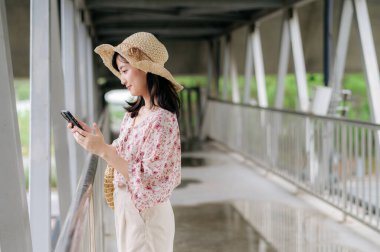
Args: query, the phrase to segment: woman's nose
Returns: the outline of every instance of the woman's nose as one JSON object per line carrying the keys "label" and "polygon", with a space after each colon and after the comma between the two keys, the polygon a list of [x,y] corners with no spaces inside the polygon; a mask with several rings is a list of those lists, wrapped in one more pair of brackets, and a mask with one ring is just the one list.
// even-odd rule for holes
{"label": "woman's nose", "polygon": [[121,84],[124,85],[126,85],[126,80],[123,78],[119,79],[121,80]]}

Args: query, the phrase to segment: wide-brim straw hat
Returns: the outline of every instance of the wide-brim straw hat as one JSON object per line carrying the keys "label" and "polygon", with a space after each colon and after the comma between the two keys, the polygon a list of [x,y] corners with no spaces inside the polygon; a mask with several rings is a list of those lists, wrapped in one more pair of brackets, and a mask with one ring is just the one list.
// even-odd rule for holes
{"label": "wide-brim straw hat", "polygon": [[164,67],[165,62],[168,60],[169,56],[165,46],[152,34],[147,32],[138,32],[131,35],[115,47],[109,44],[103,44],[96,47],[94,51],[99,54],[107,68],[116,76],[120,79],[120,72],[115,69],[112,64],[112,60],[115,52],[119,53],[123,57],[134,67],[139,69],[147,73],[148,72],[158,75],[165,78],[171,82],[177,93],[184,88],[174,78],[170,72]]}

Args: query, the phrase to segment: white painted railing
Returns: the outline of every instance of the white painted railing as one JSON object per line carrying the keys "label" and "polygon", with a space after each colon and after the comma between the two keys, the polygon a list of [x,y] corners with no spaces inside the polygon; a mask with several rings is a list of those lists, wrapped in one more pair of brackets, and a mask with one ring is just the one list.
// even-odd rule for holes
{"label": "white painted railing", "polygon": [[355,218],[376,230],[380,232],[379,187],[380,160],[378,144],[380,125],[334,118],[316,116],[304,113],[293,112],[274,109],[267,109],[246,105],[235,104],[211,99],[208,103],[205,128],[207,136],[237,151],[259,163],[266,169],[286,179],[300,188],[314,195],[339,209],[344,213]]}

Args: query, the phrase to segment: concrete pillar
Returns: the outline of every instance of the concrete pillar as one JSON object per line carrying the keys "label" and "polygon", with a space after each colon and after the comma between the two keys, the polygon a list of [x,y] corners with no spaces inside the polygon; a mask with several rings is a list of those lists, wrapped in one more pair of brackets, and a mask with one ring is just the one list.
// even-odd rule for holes
{"label": "concrete pillar", "polygon": [[51,103],[51,115],[53,126],[53,134],[56,165],[57,177],[57,183],[59,199],[60,215],[60,223],[63,224],[67,214],[71,201],[72,190],[76,189],[71,187],[70,171],[68,168],[70,164],[68,157],[69,157],[68,141],[66,135],[67,133],[66,122],[59,113],[65,106],[64,86],[61,51],[61,47],[59,31],[58,9],[57,0],[51,0],[51,63],[51,73],[54,80],[51,83],[51,94],[52,98]]}
{"label": "concrete pillar", "polygon": [[0,241],[1,251],[32,252],[32,245],[26,193],[25,186],[25,179],[22,160],[21,147],[15,97],[13,78],[13,73],[10,50],[5,4],[4,0],[0,0],[0,77],[2,82],[0,86],[0,116],[2,119],[0,125],[0,158],[2,162],[0,169],[1,174],[0,179],[0,203],[1,207],[0,216]]}
{"label": "concrete pillar", "polygon": [[[73,115],[80,116],[78,107],[80,106],[80,97],[77,65],[77,47],[76,38],[77,34],[75,22],[75,15],[74,4],[72,0],[61,0],[61,30],[62,52],[62,60],[64,77],[65,99],[65,109],[70,110]],[[75,189],[79,180],[81,161],[83,158],[84,153],[75,141],[70,132],[67,132],[67,136],[69,145],[69,155],[70,167],[71,181],[72,195],[75,193]]]}
{"label": "concrete pillar", "polygon": [[29,182],[30,202],[30,220],[33,245],[33,251],[46,252],[51,252],[51,195],[50,189],[51,149],[51,143],[50,138],[51,134],[50,99],[51,66],[50,13],[50,0],[31,0],[31,28],[30,67],[30,74],[31,88],[30,92],[31,102],[30,129],[30,171]]}

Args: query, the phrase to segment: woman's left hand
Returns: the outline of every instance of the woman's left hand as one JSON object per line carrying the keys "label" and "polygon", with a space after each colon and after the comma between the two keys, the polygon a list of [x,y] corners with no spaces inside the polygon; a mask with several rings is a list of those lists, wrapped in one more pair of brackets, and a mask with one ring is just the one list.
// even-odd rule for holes
{"label": "woman's left hand", "polygon": [[86,150],[92,153],[100,156],[106,146],[106,144],[104,140],[104,137],[102,133],[95,123],[94,123],[92,129],[93,133],[82,130],[76,126],[71,130],[76,141],[79,144]]}

